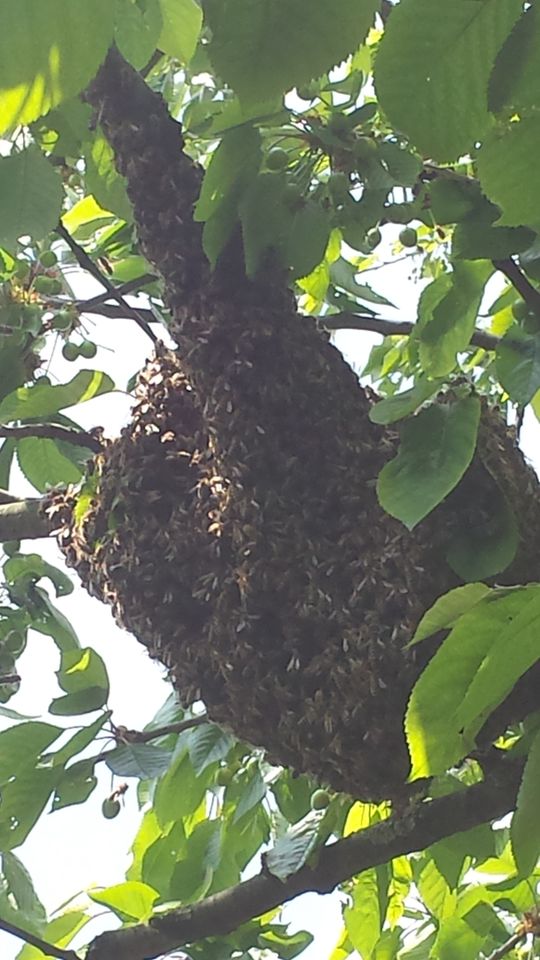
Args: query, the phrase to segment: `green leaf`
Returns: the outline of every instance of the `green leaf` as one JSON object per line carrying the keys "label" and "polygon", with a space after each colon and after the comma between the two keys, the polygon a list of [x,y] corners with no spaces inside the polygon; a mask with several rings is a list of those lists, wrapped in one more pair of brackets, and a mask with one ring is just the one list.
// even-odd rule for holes
{"label": "green leaf", "polygon": [[293,279],[306,276],[323,260],[331,231],[331,224],[327,214],[316,202],[308,201],[300,209],[294,212],[283,249],[281,257],[283,264],[289,268]]}
{"label": "green leaf", "polygon": [[324,815],[324,811],[310,811],[303,820],[296,824],[281,837],[276,842],[274,846],[265,856],[265,868],[280,880],[284,881],[290,876],[300,870],[319,842],[319,828]]}
{"label": "green leaf", "polygon": [[485,499],[477,517],[458,529],[446,552],[446,559],[450,566],[463,580],[470,581],[486,579],[494,576],[508,567],[515,557],[519,545],[520,535],[514,512],[505,496],[496,486],[489,496],[486,491]]}
{"label": "green leaf", "polygon": [[2,33],[0,39],[0,132],[10,131],[16,124],[29,123],[63,101],[78,94],[94,76],[105,57],[113,37],[113,7],[109,0],[94,0],[90,6],[85,0],[47,0],[46,5],[40,0],[20,0],[15,4],[6,5],[2,12]]}
{"label": "green leaf", "polygon": [[57,781],[59,774],[57,770],[42,767],[34,769],[28,765],[1,786],[0,823],[0,846],[3,851],[8,851],[22,844],[32,829],[44,809]]}
{"label": "green leaf", "polygon": [[193,728],[186,737],[190,759],[196,775],[200,774],[211,764],[225,758],[234,744],[233,738],[221,730],[218,726],[209,723]]}
{"label": "green leaf", "polygon": [[418,408],[439,389],[444,381],[442,379],[436,380],[430,380],[425,377],[419,377],[414,386],[409,389],[377,402],[370,410],[369,417],[372,422],[380,424],[389,424],[415,413]]}
{"label": "green leaf", "polygon": [[27,387],[21,387],[4,398],[0,404],[0,423],[4,424],[16,420],[25,420],[36,418],[42,420],[63,409],[92,399],[114,389],[114,384],[109,376],[99,371],[82,370],[69,383],[52,386],[48,384],[37,383]]}
{"label": "green leaf", "polygon": [[189,63],[195,51],[202,26],[202,10],[196,0],[160,0],[163,24],[161,33],[157,45],[163,52],[185,64]]}
{"label": "green leaf", "polygon": [[213,35],[208,52],[216,71],[236,92],[241,100],[247,102],[264,101],[317,77],[341,61],[361,44],[373,21],[376,4],[373,0],[318,0],[310,5],[308,16],[304,0],[263,0],[246,4],[245,0],[203,0],[205,19]]}
{"label": "green leaf", "polygon": [[2,870],[8,889],[9,894],[15,901],[18,909],[25,916],[25,921],[38,928],[42,927],[46,919],[46,912],[44,907],[37,895],[30,875],[26,868],[16,855],[11,852],[4,852],[2,856]]}
{"label": "green leaf", "polygon": [[205,174],[198,201],[195,207],[194,218],[198,221],[207,221],[226,199],[238,182],[246,182],[253,178],[259,169],[261,154],[261,141],[259,132],[250,123],[227,132],[213,154]]}
{"label": "green leaf", "polygon": [[7,560],[4,565],[4,574],[9,585],[13,584],[22,579],[32,584],[44,577],[50,579],[54,586],[57,597],[64,596],[71,594],[74,588],[71,579],[61,570],[49,563],[38,554],[24,554],[18,553]]}
{"label": "green leaf", "polygon": [[261,265],[264,256],[270,249],[277,250],[285,243],[288,231],[291,225],[292,211],[283,202],[284,178],[277,174],[260,174],[250,185],[240,203],[240,213],[245,257],[246,271],[249,277],[254,277]]}
{"label": "green leaf", "polygon": [[377,871],[374,867],[361,873],[354,885],[352,896],[352,904],[344,909],[343,913],[346,929],[351,943],[361,956],[363,960],[370,960],[375,946],[381,934],[382,920],[380,913],[379,888]]}
{"label": "green leaf", "polygon": [[430,189],[430,198],[431,210],[436,224],[448,224],[457,223],[463,220],[474,211],[482,197],[479,185],[477,182],[464,177],[447,177],[441,176],[432,183]]}
{"label": "green leaf", "polygon": [[34,587],[32,593],[34,606],[39,605],[39,613],[35,614],[31,622],[32,628],[44,634],[52,637],[61,652],[80,649],[80,643],[72,626],[65,616],[55,607],[45,590],[40,587]]}
{"label": "green leaf", "polygon": [[490,588],[482,583],[471,583],[458,587],[439,597],[434,604],[423,616],[408,646],[412,646],[436,633],[453,625],[457,619],[474,606],[490,592]]}
{"label": "green leaf", "polygon": [[422,154],[440,160],[450,161],[469,151],[474,143],[482,138],[491,123],[487,100],[488,81],[496,54],[520,14],[522,5],[520,0],[455,0],[451,3],[441,0],[407,0],[393,10],[381,42],[375,65],[375,83],[379,101],[391,124],[406,134]]}
{"label": "green leaf", "polygon": [[534,226],[540,222],[540,166],[533,161],[540,150],[540,117],[536,116],[513,121],[504,132],[495,131],[483,144],[478,155],[478,173],[484,191],[503,211],[499,224],[512,226],[529,225]]}
{"label": "green leaf", "polygon": [[148,885],[138,881],[128,881],[98,891],[92,890],[88,891],[89,897],[95,902],[107,906],[124,922],[131,922],[135,921],[144,922],[150,918],[153,912],[154,905],[159,898],[158,892]]}
{"label": "green leaf", "polygon": [[456,916],[447,916],[439,927],[432,954],[440,960],[464,960],[465,957],[470,958],[477,957],[484,944],[483,936],[475,932],[466,921]]}
{"label": "green leaf", "polygon": [[531,4],[518,21],[498,54],[490,80],[489,89],[490,108],[496,113],[508,105],[518,109],[524,107],[537,107],[540,97],[540,74],[538,70],[540,59],[540,13],[536,4]]}
{"label": "green leaf", "polygon": [[233,815],[232,822],[237,823],[249,812],[259,804],[266,795],[267,791],[267,787],[263,779],[259,770],[256,770],[254,774],[245,785],[238,804]]}
{"label": "green leaf", "polygon": [[169,767],[171,760],[171,752],[148,743],[136,744],[123,744],[108,752],[106,756],[106,764],[112,772],[121,777],[136,777],[140,779],[151,779],[165,772]]}
{"label": "green leaf", "polygon": [[[12,464],[16,446],[15,441],[11,440],[4,440],[0,448],[0,488],[5,489],[9,489],[9,483]],[[1,368],[0,370],[0,378],[1,376]]]}
{"label": "green leaf", "polygon": [[439,774],[461,759],[473,748],[475,738],[489,714],[508,694],[516,681],[538,658],[537,633],[540,620],[540,586],[532,586],[492,592],[462,615],[420,677],[412,691],[406,716],[405,726],[412,762],[411,779]]}
{"label": "green leaf", "polygon": [[397,185],[413,187],[416,185],[419,175],[422,169],[422,162],[417,156],[394,141],[384,141],[378,145],[378,152],[379,156],[383,161],[386,168]]}
{"label": "green leaf", "polygon": [[537,235],[531,230],[524,227],[496,227],[471,217],[463,221],[456,226],[452,239],[452,257],[474,260],[483,259],[504,259],[529,248]]}
{"label": "green leaf", "polygon": [[[125,180],[117,171],[114,160],[114,154],[112,148],[101,133],[97,133],[92,142],[85,145],[85,180],[87,191],[93,195],[100,207],[115,214],[120,219],[131,222],[133,218],[133,211],[126,191]],[[124,0],[130,6],[134,6],[129,0]]]}
{"label": "green leaf", "polygon": [[197,824],[185,842],[172,872],[170,886],[170,896],[184,903],[203,897],[207,891],[219,861],[221,833],[221,823],[217,820],[205,820]]}
{"label": "green leaf", "polygon": [[59,716],[76,716],[95,711],[101,708],[106,702],[106,695],[104,690],[101,686],[94,685],[78,691],[52,700],[49,706],[49,712],[54,715]]}
{"label": "green leaf", "polygon": [[280,960],[292,960],[307,948],[313,941],[313,935],[305,931],[298,931],[290,935],[282,932],[278,929],[272,928],[258,935],[257,940],[257,946],[264,950],[268,950],[279,956]]}
{"label": "green leaf", "polygon": [[383,468],[378,478],[377,491],[381,506],[391,515],[400,519],[410,530],[435,508],[458,483],[467,469],[473,457],[480,415],[480,401],[475,397],[467,397],[457,401],[431,406],[402,425],[400,449],[397,456]]}
{"label": "green leaf", "polygon": [[49,708],[50,712],[57,715],[81,714],[98,709],[106,703],[109,695],[109,681],[105,665],[101,657],[91,648],[87,647],[79,649],[63,651],[60,668],[57,672],[58,682],[68,696],[54,699]]}
{"label": "green leaf", "polygon": [[[450,277],[450,285],[444,293],[448,280],[444,277],[439,278],[423,292],[419,306],[419,316],[418,335],[420,343],[420,360],[425,371],[432,377],[444,377],[455,368],[458,353],[469,345],[482,299],[485,285],[493,270],[492,264],[485,262],[463,262],[457,261]],[[431,286],[433,289],[431,305],[429,292]]]}
{"label": "green leaf", "polygon": [[69,806],[84,803],[96,787],[98,782],[93,770],[98,759],[94,758],[80,760],[65,769],[56,783],[52,803],[52,811],[54,812]]}
{"label": "green leaf", "polygon": [[40,240],[56,226],[62,210],[62,184],[56,172],[37,147],[32,146],[20,152],[13,152],[10,156],[0,158],[0,206],[2,210],[2,217],[0,221],[0,244],[12,250],[21,235],[29,235],[35,240]]}
{"label": "green leaf", "polygon": [[[85,911],[78,909],[67,911],[54,919],[42,928],[40,935],[45,938],[47,943],[51,943],[58,947],[67,947],[77,933],[91,918]],[[26,944],[17,956],[17,960],[44,960],[43,950]]]}
{"label": "green leaf", "polygon": [[123,57],[139,70],[147,64],[156,48],[162,28],[162,17],[160,0],[145,0],[143,7],[131,0],[115,0],[115,28],[114,41]]}
{"label": "green leaf", "polygon": [[0,733],[0,784],[23,771],[28,767],[33,767],[41,755],[61,733],[61,728],[39,721],[30,721],[26,723],[17,724]]}
{"label": "green leaf", "polygon": [[64,766],[71,759],[83,750],[96,739],[97,735],[102,729],[105,723],[110,719],[111,711],[106,711],[99,717],[89,725],[80,729],[58,750],[52,755],[52,759],[55,766]]}
{"label": "green leaf", "polygon": [[510,831],[512,850],[516,863],[521,874],[527,876],[531,874],[536,866],[540,853],[540,825],[538,815],[538,797],[540,793],[540,733],[538,733],[532,743],[526,762],[518,795],[516,811],[513,816]]}
{"label": "green leaf", "polygon": [[517,326],[513,326],[498,345],[496,351],[496,367],[498,376],[502,385],[512,400],[522,406],[528,405],[540,387],[540,334],[531,335],[527,333]]}

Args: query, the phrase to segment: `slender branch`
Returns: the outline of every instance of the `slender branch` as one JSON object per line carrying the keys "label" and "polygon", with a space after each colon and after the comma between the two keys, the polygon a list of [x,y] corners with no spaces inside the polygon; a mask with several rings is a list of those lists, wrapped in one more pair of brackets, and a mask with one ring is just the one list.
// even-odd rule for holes
{"label": "slender branch", "polygon": [[[393,335],[407,336],[415,331],[416,325],[409,322],[398,322],[346,312],[325,316],[318,317],[319,325],[328,330],[350,329],[375,332],[384,336]],[[500,342],[500,338],[476,329],[471,338],[471,344],[490,350],[494,350]]]}
{"label": "slender branch", "polygon": [[53,528],[52,522],[40,514],[41,501],[37,498],[6,503],[0,505],[0,542],[15,540],[44,538],[50,536]]}
{"label": "slender branch", "polygon": [[514,934],[509,938],[499,947],[494,950],[485,960],[499,960],[507,954],[526,937],[527,933],[523,931]]}
{"label": "slender branch", "polygon": [[140,315],[138,310],[128,304],[110,280],[99,268],[80,245],[74,239],[60,221],[55,230],[73,252],[81,268],[87,270],[108,292],[110,297],[117,301],[125,310],[127,316],[134,320],[155,344],[158,339],[146,321]]}
{"label": "slender branch", "polygon": [[365,870],[387,862],[393,858],[423,849],[437,841],[490,820],[499,818],[513,809],[519,783],[521,768],[515,768],[503,761],[497,770],[483,782],[456,793],[410,807],[402,816],[396,816],[320,849],[318,862],[313,866],[305,866],[285,881],[278,880],[265,865],[258,875],[191,905],[153,918],[146,924],[140,924],[99,935],[90,945],[86,960],[150,960],[179,947],[210,937],[225,935],[246,922],[308,891],[328,893],[340,883]]}
{"label": "slender branch", "polygon": [[132,730],[122,726],[115,726],[114,731],[115,737],[120,741],[126,743],[145,743],[169,734],[179,734],[187,730],[210,722],[206,713],[194,717],[149,730],[144,731]]}
{"label": "slender branch", "polygon": [[8,685],[16,683],[20,683],[21,679],[20,675],[16,674],[11,674],[7,675],[0,676],[0,686],[4,685]]}
{"label": "slender branch", "polygon": [[[151,273],[147,273],[126,282],[115,288],[116,294],[122,297],[133,292],[138,292],[140,287],[145,285],[158,279],[157,275]],[[107,290],[103,293],[95,296],[86,300],[75,301],[75,306],[82,312],[88,312],[90,307],[98,305],[111,298],[111,293]]]}
{"label": "slender branch", "polygon": [[80,956],[76,952],[58,947],[29,932],[22,929],[6,920],[0,919],[0,929],[22,940],[41,951],[47,956],[58,958],[58,960],[80,960]]}
{"label": "slender branch", "polygon": [[20,498],[12,494],[8,491],[0,487],[0,505],[12,503],[17,502]]}
{"label": "slender branch", "polygon": [[540,315],[540,292],[533,286],[514,260],[509,258],[502,260],[493,260],[494,267],[504,274],[521,296],[529,308],[538,315]]}
{"label": "slender branch", "polygon": [[86,448],[96,453],[102,451],[103,445],[95,436],[87,432],[52,424],[27,424],[19,426],[0,426],[0,438],[22,439],[32,437],[42,438],[62,441]]}

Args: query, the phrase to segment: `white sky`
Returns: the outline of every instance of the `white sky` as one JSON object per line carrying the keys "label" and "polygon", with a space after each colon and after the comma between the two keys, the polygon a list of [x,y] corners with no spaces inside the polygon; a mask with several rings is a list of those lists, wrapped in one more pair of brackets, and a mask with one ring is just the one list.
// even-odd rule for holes
{"label": "white sky", "polygon": [[[127,854],[139,821],[134,780],[126,796],[124,809],[116,819],[107,822],[101,815],[101,802],[110,792],[110,775],[101,764],[99,786],[86,804],[42,816],[23,847],[15,851],[29,868],[39,895],[49,910],[55,909],[69,897],[95,884],[104,885],[122,882],[129,859]],[[148,658],[143,647],[114,624],[108,608],[91,599],[75,580],[74,594],[55,601],[77,630],[81,644],[92,646],[105,658],[111,681],[111,704],[114,722],[134,728],[142,728],[166,698],[170,689],[163,677],[164,671]],[[95,361],[65,362],[56,349],[52,370],[60,380],[71,378],[81,367],[93,365],[108,372],[121,389],[151,353],[151,343],[132,321],[89,318],[86,333],[101,346]],[[54,674],[60,657],[52,639],[34,633],[18,666],[23,679],[20,692],[7,704],[23,713],[44,714],[52,697],[59,694]],[[341,927],[340,897],[308,894],[284,909],[284,916],[297,928],[305,927],[316,933],[316,941],[302,956],[303,960],[323,960],[334,946]],[[372,287],[399,305],[399,312],[384,308],[384,317],[414,320],[416,303],[421,287],[409,281],[410,263],[401,263],[363,276]],[[75,419],[87,428],[102,423],[108,435],[115,435],[129,416],[130,400],[124,393],[96,399],[73,411]],[[336,343],[356,369],[362,367],[373,344],[381,340],[377,335],[361,332],[337,333]],[[539,424],[531,413],[522,432],[522,446],[531,461],[538,455]],[[52,540],[26,544],[29,551],[37,549],[52,562],[63,567],[60,553]],[[0,958],[12,960],[23,945],[0,930]],[[100,290],[85,280],[78,296],[90,296]],[[388,260],[390,252],[387,227],[380,254]],[[95,936],[102,926],[97,919],[88,930]],[[19,479],[21,495],[29,491],[23,479]]]}

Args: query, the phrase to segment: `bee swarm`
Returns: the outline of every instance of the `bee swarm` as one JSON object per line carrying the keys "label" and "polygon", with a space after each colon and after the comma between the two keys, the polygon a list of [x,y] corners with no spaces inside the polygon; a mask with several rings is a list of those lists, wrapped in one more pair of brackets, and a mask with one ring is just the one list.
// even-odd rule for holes
{"label": "bee swarm", "polygon": [[[255,321],[254,332],[231,316],[229,329],[223,323],[199,343],[198,351],[211,351],[212,363],[194,365],[209,374],[195,386],[180,355],[161,348],[140,377],[132,423],[94,460],[92,481],[95,488],[80,516],[75,492],[53,494],[48,509],[60,531],[60,546],[91,594],[110,604],[117,621],[146,645],[150,654],[165,664],[184,705],[202,698],[211,718],[240,737],[267,749],[271,759],[367,801],[399,796],[408,772],[408,756],[401,725],[408,697],[415,680],[435,648],[431,640],[409,650],[405,647],[420,617],[436,597],[459,582],[442,557],[445,537],[471,509],[471,497],[490,496],[485,486],[494,480],[479,453],[458,489],[412,533],[382,511],[376,500],[375,480],[384,463],[396,454],[397,435],[368,421],[369,399],[337,352],[302,318],[281,327]],[[518,566],[512,567],[509,583],[526,574],[538,537],[540,518],[532,494],[536,480],[496,415],[484,419],[480,446],[502,461],[506,495],[531,500]],[[296,355],[305,358],[301,372],[289,359]],[[333,406],[329,403],[328,381],[338,395]]]}

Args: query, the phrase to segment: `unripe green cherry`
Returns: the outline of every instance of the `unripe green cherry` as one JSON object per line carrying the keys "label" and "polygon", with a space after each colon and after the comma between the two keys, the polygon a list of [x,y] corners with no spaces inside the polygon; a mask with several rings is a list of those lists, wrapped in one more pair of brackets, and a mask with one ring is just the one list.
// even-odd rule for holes
{"label": "unripe green cherry", "polygon": [[101,810],[104,818],[109,819],[113,819],[119,815],[121,807],[119,800],[115,799],[108,798],[103,801]]}
{"label": "unripe green cherry", "polygon": [[97,350],[96,344],[92,342],[84,339],[78,347],[79,355],[85,359],[89,359],[93,358],[96,354]]}
{"label": "unripe green cherry", "polygon": [[21,280],[25,280],[29,276],[31,268],[30,262],[27,260],[18,260],[16,264],[14,269],[14,273],[17,279]]}
{"label": "unripe green cherry", "polygon": [[53,291],[56,282],[52,278],[45,275],[38,275],[35,279],[33,285],[36,292],[42,294],[51,294]]}
{"label": "unripe green cherry", "polygon": [[289,158],[287,151],[280,147],[276,146],[271,149],[267,155],[266,160],[266,165],[269,170],[276,172],[283,170],[288,166]]}
{"label": "unripe green cherry", "polygon": [[62,350],[62,354],[64,359],[71,362],[75,360],[79,357],[79,348],[76,344],[69,342],[64,344]]}
{"label": "unripe green cherry", "polygon": [[20,540],[10,540],[6,541],[2,544],[4,553],[9,557],[13,556],[16,553],[20,550]]}
{"label": "unripe green cherry", "polygon": [[51,250],[47,250],[40,254],[39,259],[41,266],[48,269],[54,267],[58,263],[58,259],[55,253]]}
{"label": "unripe green cherry", "polygon": [[323,810],[327,808],[331,801],[331,797],[328,791],[324,789],[318,789],[313,792],[310,802],[312,810]]}
{"label": "unripe green cherry", "polygon": [[224,787],[230,784],[232,780],[234,775],[232,770],[229,767],[225,766],[219,768],[216,773],[215,781],[218,786]]}
{"label": "unripe green cherry", "polygon": [[380,231],[378,228],[374,228],[369,230],[366,237],[368,248],[373,249],[381,242],[382,236]]}
{"label": "unripe green cherry", "polygon": [[51,320],[51,328],[55,330],[64,331],[69,329],[72,325],[74,317],[70,311],[66,310],[61,310],[54,314]]}
{"label": "unripe green cherry", "polygon": [[414,228],[410,227],[405,227],[399,234],[399,240],[404,247],[413,247],[417,246],[418,241],[418,237],[417,232]]}

